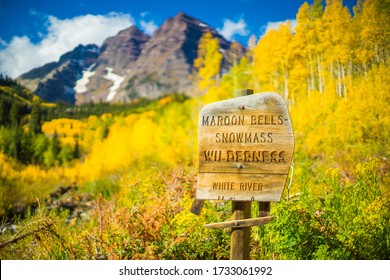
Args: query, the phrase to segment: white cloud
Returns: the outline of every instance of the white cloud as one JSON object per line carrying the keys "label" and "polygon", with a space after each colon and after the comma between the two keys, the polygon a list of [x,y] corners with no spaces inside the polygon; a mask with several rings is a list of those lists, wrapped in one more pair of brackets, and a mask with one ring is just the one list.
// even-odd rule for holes
{"label": "white cloud", "polygon": [[145,11],[145,12],[140,13],[141,17],[143,18],[150,15],[150,12]]}
{"label": "white cloud", "polygon": [[105,39],[134,24],[134,19],[128,14],[110,13],[106,15],[90,15],[90,14],[62,20],[52,16],[47,16],[47,35],[44,36],[41,41],[35,44],[26,36],[19,37],[15,37],[4,47],[0,51],[0,73],[5,73],[15,78],[21,74],[26,72],[35,67],[41,66],[46,63],[58,60],[60,56],[66,52],[70,51],[80,44],[94,44],[101,45]]}
{"label": "white cloud", "polygon": [[217,29],[220,34],[228,40],[234,39],[234,35],[239,34],[237,35],[245,36],[249,34],[249,32],[247,29],[247,25],[245,21],[241,18],[238,22],[234,22],[228,19],[225,19],[224,22],[222,29]]}
{"label": "white cloud", "polygon": [[277,30],[279,26],[279,24],[286,24],[287,21],[290,21],[291,29],[293,33],[297,24],[297,20],[295,19],[289,19],[289,20],[274,22],[269,22],[261,28],[261,33],[262,33],[261,37],[263,37],[268,31],[272,29]]}
{"label": "white cloud", "polygon": [[141,27],[144,31],[146,34],[151,35],[155,32],[154,31],[159,27],[153,22],[155,21],[151,21],[147,22],[143,20],[141,20],[140,23]]}
{"label": "white cloud", "polygon": [[7,46],[7,42],[1,39],[1,36],[0,39],[0,48],[5,48]]}

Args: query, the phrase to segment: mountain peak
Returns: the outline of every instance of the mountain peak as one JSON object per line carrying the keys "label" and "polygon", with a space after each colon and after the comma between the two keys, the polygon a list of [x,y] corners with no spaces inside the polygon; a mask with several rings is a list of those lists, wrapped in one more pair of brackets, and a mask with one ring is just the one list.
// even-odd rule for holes
{"label": "mountain peak", "polygon": [[118,32],[116,36],[140,36],[144,35],[148,36],[139,29],[136,25],[133,25],[125,29]]}
{"label": "mountain peak", "polygon": [[[36,70],[34,75],[23,75],[23,84],[33,83],[37,89],[36,93],[45,99],[49,96],[51,100],[67,100],[71,102],[76,98],[78,104],[92,101],[97,102],[101,101],[112,102],[127,101],[140,97],[152,99],[157,98],[164,94],[176,92],[182,92],[188,95],[194,95],[194,86],[189,77],[193,70],[193,62],[197,55],[198,44],[200,39],[205,33],[209,32],[218,40],[223,58],[221,68],[222,72],[228,71],[231,65],[230,59],[231,55],[230,50],[231,44],[214,29],[204,22],[180,11],[176,16],[168,18],[150,37],[134,25],[130,26],[105,40],[100,48],[95,51],[93,46],[81,47],[76,48],[73,53],[63,55],[60,60],[61,64],[55,63],[45,65]],[[246,50],[242,45],[243,50],[240,55]]]}
{"label": "mountain peak", "polygon": [[199,21],[199,20],[193,17],[192,17],[185,13],[181,11],[177,14],[177,15],[173,17],[173,19],[180,20]]}
{"label": "mountain peak", "polygon": [[198,19],[187,14],[183,12],[179,12],[178,14],[173,17],[169,18],[166,22],[172,22],[170,21],[177,22],[183,22],[187,24],[197,26],[203,28],[207,28],[211,30],[212,28],[207,24]]}

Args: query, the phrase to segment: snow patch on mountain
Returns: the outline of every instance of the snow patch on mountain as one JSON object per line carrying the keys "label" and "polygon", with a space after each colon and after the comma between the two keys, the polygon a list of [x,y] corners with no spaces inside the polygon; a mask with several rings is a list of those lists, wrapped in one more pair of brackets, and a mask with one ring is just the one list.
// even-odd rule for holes
{"label": "snow patch on mountain", "polygon": [[74,89],[77,94],[81,94],[87,92],[87,86],[90,80],[88,79],[95,75],[95,71],[90,71],[94,68],[95,64],[92,64],[88,69],[83,71],[83,74],[81,79],[77,80]]}
{"label": "snow patch on mountain", "polygon": [[116,95],[119,88],[122,82],[124,81],[125,77],[126,76],[121,76],[113,72],[113,68],[109,67],[104,68],[107,72],[105,76],[102,78],[104,78],[113,82],[113,84],[109,89],[109,93],[106,99],[107,102],[112,101]]}

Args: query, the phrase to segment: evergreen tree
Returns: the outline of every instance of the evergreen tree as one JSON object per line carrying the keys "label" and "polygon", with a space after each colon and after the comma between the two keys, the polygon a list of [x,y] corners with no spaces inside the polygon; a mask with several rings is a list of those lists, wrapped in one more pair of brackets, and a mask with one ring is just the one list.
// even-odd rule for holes
{"label": "evergreen tree", "polygon": [[13,144],[15,134],[13,130],[9,128],[4,126],[0,126],[0,148],[3,153],[9,156],[12,156],[11,147],[13,145],[12,142]]}
{"label": "evergreen tree", "polygon": [[73,157],[73,151],[70,145],[69,144],[65,144],[58,155],[58,157],[61,163],[62,164],[64,165],[65,164],[72,161]]}
{"label": "evergreen tree", "polygon": [[1,95],[0,97],[0,126],[3,125],[5,126],[6,125],[9,123],[9,111],[8,104]]}
{"label": "evergreen tree", "polygon": [[54,158],[57,159],[57,157],[59,154],[61,150],[61,143],[59,137],[59,136],[56,130],[55,129],[51,142],[51,148]]}
{"label": "evergreen tree", "polygon": [[79,140],[79,138],[77,134],[74,137],[75,143],[73,153],[73,158],[79,159],[81,154]]}
{"label": "evergreen tree", "polygon": [[9,149],[8,147],[8,152],[7,154],[12,157],[18,159],[20,159],[21,154],[22,146],[21,140],[23,135],[23,129],[21,126],[17,125],[14,125],[12,129],[10,135],[11,135]]}
{"label": "evergreen tree", "polygon": [[45,135],[43,134],[39,134],[35,137],[33,145],[33,163],[38,164],[43,164],[44,162],[44,154],[47,150],[48,148],[49,142]]}
{"label": "evergreen tree", "polygon": [[29,164],[33,162],[34,154],[34,143],[35,135],[31,131],[25,132],[22,131],[21,135],[20,144],[20,152],[18,156],[18,158],[21,162],[25,164]]}
{"label": "evergreen tree", "polygon": [[101,140],[104,140],[106,137],[107,139],[107,137],[109,133],[109,129],[108,125],[104,122],[102,125],[101,134]]}
{"label": "evergreen tree", "polygon": [[29,123],[29,129],[32,133],[37,134],[41,133],[42,119],[42,114],[39,102],[38,101],[34,101],[32,105],[31,113]]}
{"label": "evergreen tree", "polygon": [[59,139],[59,136],[56,130],[55,130],[50,142],[48,149],[44,152],[43,157],[43,159],[45,166],[49,168],[54,166],[58,164],[60,159],[59,155],[61,151],[61,143]]}
{"label": "evergreen tree", "polygon": [[19,103],[14,100],[13,100],[10,111],[10,118],[12,127],[16,127],[20,124],[21,118],[21,107]]}

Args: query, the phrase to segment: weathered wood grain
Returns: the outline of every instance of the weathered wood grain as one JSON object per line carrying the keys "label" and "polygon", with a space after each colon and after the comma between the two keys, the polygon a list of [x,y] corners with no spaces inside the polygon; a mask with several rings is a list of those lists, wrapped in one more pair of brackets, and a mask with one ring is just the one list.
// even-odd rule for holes
{"label": "weathered wood grain", "polygon": [[258,94],[240,97],[210,104],[204,106],[200,113],[199,120],[199,161],[198,184],[196,195],[196,199],[246,201],[279,201],[286,181],[293,155],[294,145],[294,137],[290,118],[286,104],[282,97],[276,93],[266,93]]}
{"label": "weathered wood grain", "polygon": [[272,216],[265,216],[267,217],[263,217],[255,218],[238,220],[222,222],[209,224],[203,225],[207,228],[213,229],[230,228],[239,228],[246,227],[259,226],[264,225],[268,223],[272,220]]}
{"label": "weathered wood grain", "polygon": [[[231,233],[231,241],[230,260],[250,260],[250,243],[251,227],[233,227]],[[251,218],[251,202],[236,201],[232,201],[232,220],[242,220]]]}

